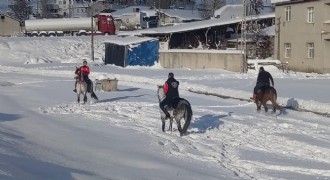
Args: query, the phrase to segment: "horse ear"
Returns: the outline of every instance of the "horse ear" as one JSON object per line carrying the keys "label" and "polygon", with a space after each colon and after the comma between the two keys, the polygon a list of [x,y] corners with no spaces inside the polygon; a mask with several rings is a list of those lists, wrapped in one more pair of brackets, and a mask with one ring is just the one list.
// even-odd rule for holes
{"label": "horse ear", "polygon": [[163,88],[163,85],[157,85],[158,88]]}

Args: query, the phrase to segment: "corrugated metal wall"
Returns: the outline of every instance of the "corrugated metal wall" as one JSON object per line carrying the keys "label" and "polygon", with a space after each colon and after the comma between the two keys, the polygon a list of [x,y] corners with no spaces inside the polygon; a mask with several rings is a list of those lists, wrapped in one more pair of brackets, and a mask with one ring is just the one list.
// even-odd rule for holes
{"label": "corrugated metal wall", "polygon": [[128,65],[133,65],[150,66],[154,65],[158,60],[159,54],[159,41],[147,41],[149,42],[144,42],[132,48],[128,49],[127,64]]}
{"label": "corrugated metal wall", "polygon": [[159,41],[147,41],[139,44],[131,45],[120,45],[116,44],[108,43],[105,44],[105,64],[113,64],[115,65],[124,67],[129,65],[136,66],[134,65],[147,66],[151,66],[155,64],[158,60],[159,56]]}

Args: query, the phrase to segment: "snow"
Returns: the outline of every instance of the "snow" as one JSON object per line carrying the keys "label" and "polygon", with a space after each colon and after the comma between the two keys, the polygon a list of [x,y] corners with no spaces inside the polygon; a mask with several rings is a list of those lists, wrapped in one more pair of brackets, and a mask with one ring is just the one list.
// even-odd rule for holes
{"label": "snow", "polygon": [[[215,19],[206,20],[187,23],[181,24],[180,25],[163,27],[149,29],[134,31],[136,32],[131,32],[136,34],[138,33],[141,34],[168,34],[176,32],[182,32],[199,29],[208,28],[210,27],[224,25],[237,23],[242,21],[242,18],[231,19],[223,20],[219,19],[221,20],[215,18]],[[276,14],[272,13],[267,13],[269,14],[264,14],[260,15],[257,17],[250,16],[246,17],[246,21],[252,20],[256,18],[261,19],[274,18]]]}
{"label": "snow", "polygon": [[[292,108],[284,108],[282,113],[256,112],[256,106],[249,100],[256,80],[257,70],[250,70],[246,73],[238,73],[217,69],[192,70],[187,68],[177,69],[164,69],[158,63],[151,67],[142,67],[138,66],[122,68],[111,65],[103,65],[102,60],[104,56],[104,43],[108,41],[108,36],[97,36],[95,40],[95,62],[90,62],[90,37],[16,38],[1,38],[0,47],[0,179],[32,179],[36,180],[53,179],[140,179],[148,180],[179,179],[213,180],[224,179],[288,179],[305,180],[330,178],[330,123],[328,117],[310,112],[329,113],[329,83],[330,75],[298,72],[284,72],[272,65],[263,66],[273,75],[278,95],[278,103]],[[193,116],[187,135],[180,137],[175,124],[173,132],[162,132],[156,88],[158,84],[163,84],[169,72],[173,72],[180,83],[180,95],[192,104]],[[76,66],[80,66],[83,59],[87,59],[91,70],[90,79],[118,78],[118,91],[111,92],[97,91],[99,102],[90,101],[84,105],[77,105],[76,94],[72,92],[74,85],[73,75]],[[266,60],[256,60],[262,63]]]}

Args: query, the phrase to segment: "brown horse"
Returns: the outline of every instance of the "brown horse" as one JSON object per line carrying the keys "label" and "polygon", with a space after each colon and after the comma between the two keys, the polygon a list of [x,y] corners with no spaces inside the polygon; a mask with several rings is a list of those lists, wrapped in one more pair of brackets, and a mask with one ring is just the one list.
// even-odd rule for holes
{"label": "brown horse", "polygon": [[269,101],[271,101],[273,108],[273,112],[276,112],[276,108],[277,109],[281,111],[281,107],[278,105],[276,101],[277,97],[277,93],[274,87],[269,86],[265,86],[259,89],[258,89],[256,98],[255,102],[257,106],[257,109],[258,111],[261,110],[261,104],[264,107],[266,112],[268,111],[268,108],[266,104]]}

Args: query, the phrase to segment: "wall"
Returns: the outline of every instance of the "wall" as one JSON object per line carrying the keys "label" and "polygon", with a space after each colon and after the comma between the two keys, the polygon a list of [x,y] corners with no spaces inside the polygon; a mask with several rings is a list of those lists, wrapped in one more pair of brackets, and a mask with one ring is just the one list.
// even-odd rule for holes
{"label": "wall", "polygon": [[7,16],[1,15],[0,13],[0,36],[10,36],[15,34],[16,33],[20,33],[21,31],[20,23],[18,21],[11,18]]}
{"label": "wall", "polygon": [[[283,62],[288,62],[288,68],[293,70],[307,72],[313,72],[322,73],[329,72],[328,70],[330,69],[328,64],[325,60],[325,46],[329,47],[324,39],[321,34],[321,31],[327,29],[324,25],[324,21],[330,20],[327,14],[329,11],[330,6],[325,4],[324,1],[310,1],[312,2],[298,3],[288,3],[280,6],[276,6],[275,10],[276,22],[277,26],[276,29],[280,28],[279,34],[276,34],[275,41],[275,57],[276,57]],[[307,15],[307,7],[314,7],[314,23],[306,23]],[[314,58],[307,58],[307,45],[308,41],[314,43]],[[291,56],[288,58],[284,58],[284,43],[291,43]],[[285,21],[285,9],[287,6],[291,6],[291,21]],[[280,18],[280,24],[278,19]]]}
{"label": "wall", "polygon": [[194,50],[175,50],[171,49],[173,50],[160,51],[159,61],[162,67],[167,68],[180,68],[184,67],[194,69],[203,69],[212,68],[228,70],[228,71],[241,72],[243,65],[241,52],[238,50]]}

